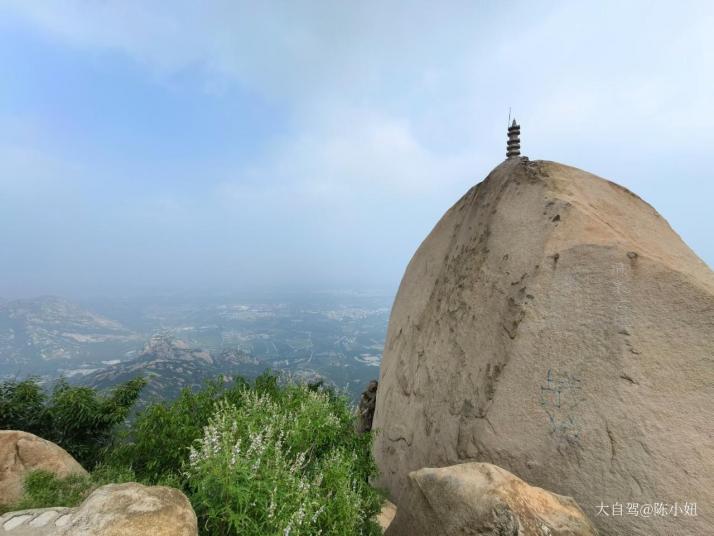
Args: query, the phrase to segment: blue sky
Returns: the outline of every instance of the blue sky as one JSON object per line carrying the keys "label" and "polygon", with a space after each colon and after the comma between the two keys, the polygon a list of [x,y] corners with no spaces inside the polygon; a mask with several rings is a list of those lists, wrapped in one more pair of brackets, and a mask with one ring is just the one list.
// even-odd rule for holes
{"label": "blue sky", "polygon": [[711,152],[714,143],[714,2],[255,2],[49,1],[5,0],[0,5],[0,247],[0,297],[15,297],[49,293],[77,296],[177,290],[355,288],[395,291],[410,255],[448,207],[503,159],[506,116],[510,105],[521,122],[524,154],[574,165],[623,184],[653,204],[707,264],[714,264]]}

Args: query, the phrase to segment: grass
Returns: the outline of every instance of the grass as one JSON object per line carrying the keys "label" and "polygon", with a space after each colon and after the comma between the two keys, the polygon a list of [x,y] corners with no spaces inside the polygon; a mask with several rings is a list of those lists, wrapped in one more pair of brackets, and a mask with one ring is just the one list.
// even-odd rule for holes
{"label": "grass", "polygon": [[117,483],[135,481],[135,475],[131,471],[126,469],[120,470],[115,467],[103,467],[99,466],[91,475],[71,475],[64,478],[60,478],[45,470],[38,470],[30,472],[24,480],[24,494],[21,500],[13,504],[0,506],[0,514],[5,512],[37,508],[56,507],[73,507],[78,505],[93,491],[97,488],[108,483]]}

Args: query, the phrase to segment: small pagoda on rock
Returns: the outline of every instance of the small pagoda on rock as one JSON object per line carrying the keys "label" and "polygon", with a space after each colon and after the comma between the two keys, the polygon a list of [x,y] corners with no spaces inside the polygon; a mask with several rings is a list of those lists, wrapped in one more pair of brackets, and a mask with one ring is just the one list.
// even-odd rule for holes
{"label": "small pagoda on rock", "polygon": [[520,125],[517,124],[515,118],[512,123],[508,128],[507,154],[506,152],[507,159],[508,158],[516,157],[520,156]]}

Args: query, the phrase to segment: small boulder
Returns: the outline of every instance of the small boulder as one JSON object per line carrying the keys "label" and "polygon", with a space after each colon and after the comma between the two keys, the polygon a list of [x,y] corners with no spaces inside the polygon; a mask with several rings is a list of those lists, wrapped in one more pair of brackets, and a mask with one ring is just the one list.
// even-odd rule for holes
{"label": "small boulder", "polygon": [[47,508],[10,512],[0,516],[0,536],[198,536],[196,516],[186,496],[177,489],[160,486],[147,487],[136,483],[106,485],[96,490],[77,508]]}
{"label": "small boulder", "polygon": [[198,532],[196,516],[187,497],[177,489],[161,486],[146,486],[136,483],[106,485],[97,489],[77,508],[68,524],[56,536],[197,536]]}
{"label": "small boulder", "polygon": [[19,431],[0,431],[0,504],[9,505],[22,499],[24,478],[32,470],[44,470],[52,473],[60,477],[66,477],[73,474],[86,475],[87,473],[73,457],[58,445],[30,433]]}
{"label": "small boulder", "polygon": [[382,508],[380,512],[377,516],[377,522],[382,530],[382,533],[385,533],[394,519],[396,515],[397,510],[396,505],[386,499],[383,504]]}
{"label": "small boulder", "polygon": [[408,492],[387,532],[386,536],[446,536],[455,534],[489,536],[594,536],[598,534],[591,522],[572,498],[555,494],[540,488],[531,486],[511,473],[497,466],[485,463],[466,463],[437,469],[426,468],[410,473]]}

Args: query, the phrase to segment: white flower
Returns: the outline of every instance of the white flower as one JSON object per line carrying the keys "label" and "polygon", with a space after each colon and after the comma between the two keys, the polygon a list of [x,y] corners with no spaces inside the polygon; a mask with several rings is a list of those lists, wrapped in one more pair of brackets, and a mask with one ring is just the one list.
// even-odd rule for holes
{"label": "white flower", "polygon": [[313,515],[311,518],[311,524],[314,524],[321,513],[324,511],[325,507],[323,504]]}
{"label": "white flower", "polygon": [[270,502],[268,512],[268,519],[272,519],[275,513],[276,504],[275,502],[275,498],[277,491],[277,484],[273,489],[270,496]]}
{"label": "white flower", "polygon": [[241,451],[241,439],[239,439],[234,445],[232,448],[231,453],[230,466],[233,467],[235,466],[237,459],[240,455]]}
{"label": "white flower", "polygon": [[302,467],[305,461],[306,456],[306,452],[300,452],[294,461],[290,468],[290,473],[295,474],[298,470],[302,469]]}

